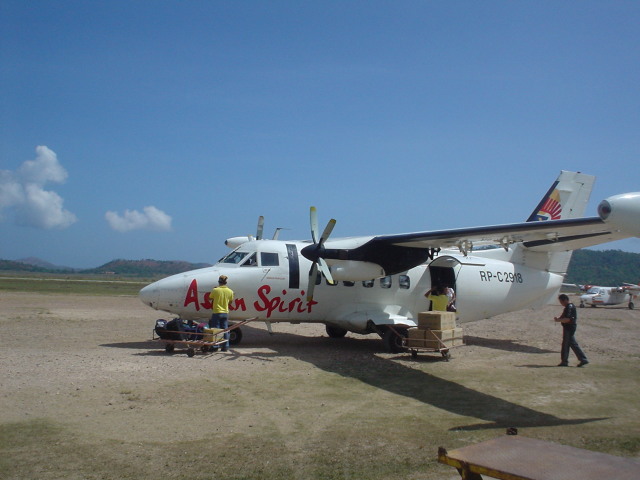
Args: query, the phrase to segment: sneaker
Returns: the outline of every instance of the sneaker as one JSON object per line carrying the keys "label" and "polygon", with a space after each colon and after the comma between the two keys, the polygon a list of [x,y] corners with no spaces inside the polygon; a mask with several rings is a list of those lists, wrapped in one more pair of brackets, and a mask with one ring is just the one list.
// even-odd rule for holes
{"label": "sneaker", "polygon": [[560,367],[568,367],[568,363],[562,362],[556,366]]}
{"label": "sneaker", "polygon": [[582,367],[590,363],[589,362],[588,360],[582,360],[584,361],[580,361],[578,365],[576,366],[581,367]]}

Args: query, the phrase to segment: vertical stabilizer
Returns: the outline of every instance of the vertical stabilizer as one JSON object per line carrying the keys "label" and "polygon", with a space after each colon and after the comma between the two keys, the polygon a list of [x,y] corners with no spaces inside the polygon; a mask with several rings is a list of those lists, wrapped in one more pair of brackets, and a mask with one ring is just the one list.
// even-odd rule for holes
{"label": "vertical stabilizer", "polygon": [[[595,177],[577,172],[561,171],[559,176],[528,218],[526,222],[555,220],[562,219],[579,218],[583,216],[595,181]],[[572,251],[531,252],[524,243],[523,261],[525,265],[559,274],[565,274],[571,257]]]}
{"label": "vertical stabilizer", "polygon": [[583,217],[596,177],[578,172],[561,171],[560,175],[540,202],[528,218],[526,222],[576,218]]}

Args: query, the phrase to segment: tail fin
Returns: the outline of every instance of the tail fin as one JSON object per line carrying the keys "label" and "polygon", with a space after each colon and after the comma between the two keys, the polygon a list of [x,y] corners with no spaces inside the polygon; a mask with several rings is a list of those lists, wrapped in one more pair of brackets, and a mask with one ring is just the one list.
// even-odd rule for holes
{"label": "tail fin", "polygon": [[[595,181],[595,177],[577,172],[562,171],[557,179],[528,218],[527,222],[563,219],[578,218],[583,216]],[[565,274],[573,251],[561,251],[533,252],[527,249],[525,244],[524,264],[533,267],[547,270],[554,273]]]}
{"label": "tail fin", "polygon": [[595,181],[595,177],[577,172],[561,171],[560,175],[540,202],[528,218],[526,222],[552,220],[574,218],[578,218],[583,216],[588,201]]}

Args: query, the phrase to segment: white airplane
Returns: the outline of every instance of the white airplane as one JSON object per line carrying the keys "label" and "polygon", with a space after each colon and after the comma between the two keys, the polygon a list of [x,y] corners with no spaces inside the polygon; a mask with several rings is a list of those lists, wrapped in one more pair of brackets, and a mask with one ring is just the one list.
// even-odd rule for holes
{"label": "white airplane", "polygon": [[[234,237],[225,243],[235,249],[213,266],[170,276],[144,287],[139,294],[141,301],[152,308],[172,313],[185,320],[208,319],[211,313],[209,295],[221,273],[229,277],[228,285],[236,292],[229,319],[240,320],[257,317],[271,327],[271,322],[308,322],[325,324],[329,337],[340,338],[348,332],[381,335],[387,351],[400,352],[402,342],[395,330],[406,336],[406,328],[416,326],[418,312],[430,309],[424,293],[436,284],[453,287],[457,296],[457,319],[459,324],[526,308],[537,308],[555,301],[573,250],[606,242],[640,235],[640,192],[611,196],[599,204],[598,216],[582,218],[595,178],[581,173],[563,171],[525,222],[521,223],[398,234],[329,239],[336,221],[330,220],[323,232],[319,234],[316,209],[311,207],[311,240],[292,241],[262,238],[263,220],[259,220],[257,237]],[[238,344],[243,334],[237,329],[231,332],[231,344]]]}
{"label": "white airplane", "polygon": [[580,296],[580,308],[589,305],[592,307],[609,305],[609,306],[627,303],[629,309],[634,309],[634,300],[640,293],[640,286],[626,283],[619,287],[590,286],[585,294]]}

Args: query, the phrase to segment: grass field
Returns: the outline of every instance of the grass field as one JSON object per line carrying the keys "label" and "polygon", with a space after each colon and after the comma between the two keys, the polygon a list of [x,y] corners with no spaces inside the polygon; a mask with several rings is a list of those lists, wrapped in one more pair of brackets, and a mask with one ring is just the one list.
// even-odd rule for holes
{"label": "grass field", "polygon": [[104,276],[84,278],[79,276],[33,276],[16,275],[12,276],[0,276],[0,291],[43,293],[77,294],[92,295],[137,295],[140,289],[152,281],[148,279],[111,279],[105,280]]}

